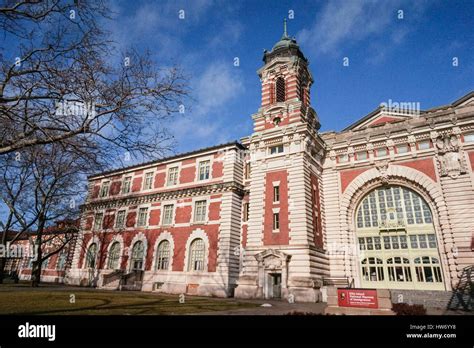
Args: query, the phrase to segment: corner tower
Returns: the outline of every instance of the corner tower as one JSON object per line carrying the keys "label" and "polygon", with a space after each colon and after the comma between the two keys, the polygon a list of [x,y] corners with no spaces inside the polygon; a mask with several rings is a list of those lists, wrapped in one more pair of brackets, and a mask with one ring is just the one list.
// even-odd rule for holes
{"label": "corner tower", "polygon": [[248,207],[243,216],[249,216],[243,227],[242,243],[243,247],[242,264],[235,296],[243,298],[286,298],[298,301],[320,301],[322,280],[328,271],[321,222],[321,202],[319,185],[324,155],[324,144],[318,133],[320,126],[318,117],[311,105],[310,90],[313,80],[307,60],[294,38],[288,36],[285,20],[283,35],[270,51],[264,51],[264,65],[258,72],[262,86],[262,102],[258,112],[253,115],[254,133],[241,141],[250,150],[244,182],[248,195]]}

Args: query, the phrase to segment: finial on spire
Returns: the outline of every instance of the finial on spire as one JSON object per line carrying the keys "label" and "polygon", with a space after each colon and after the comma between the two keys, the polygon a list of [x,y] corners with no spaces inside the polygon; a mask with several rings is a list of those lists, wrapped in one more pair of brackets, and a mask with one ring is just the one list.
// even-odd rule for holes
{"label": "finial on spire", "polygon": [[283,38],[287,38],[288,37],[287,32],[287,22],[286,17],[283,22],[284,22],[284,29]]}

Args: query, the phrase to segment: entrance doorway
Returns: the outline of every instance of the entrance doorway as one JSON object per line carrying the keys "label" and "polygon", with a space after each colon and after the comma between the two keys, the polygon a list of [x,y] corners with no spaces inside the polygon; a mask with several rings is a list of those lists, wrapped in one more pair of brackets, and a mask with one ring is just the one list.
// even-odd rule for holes
{"label": "entrance doorway", "polygon": [[281,298],[281,279],[282,281],[281,273],[272,273],[267,275],[268,276],[267,298],[272,298],[277,299]]}

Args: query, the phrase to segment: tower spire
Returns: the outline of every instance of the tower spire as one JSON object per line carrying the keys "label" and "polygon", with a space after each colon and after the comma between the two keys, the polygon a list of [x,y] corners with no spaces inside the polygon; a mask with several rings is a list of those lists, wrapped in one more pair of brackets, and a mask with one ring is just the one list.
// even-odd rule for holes
{"label": "tower spire", "polygon": [[288,36],[287,31],[287,22],[286,17],[283,21],[284,30],[283,34],[282,39],[285,38],[289,37]]}

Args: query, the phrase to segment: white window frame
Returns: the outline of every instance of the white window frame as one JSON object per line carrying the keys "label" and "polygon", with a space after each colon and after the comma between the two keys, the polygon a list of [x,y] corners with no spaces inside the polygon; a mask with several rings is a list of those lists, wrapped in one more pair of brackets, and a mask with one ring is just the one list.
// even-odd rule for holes
{"label": "white window frame", "polygon": [[[383,147],[375,149],[375,157],[379,158],[389,156],[389,149],[386,147]],[[385,151],[385,153],[384,154],[380,154],[379,151]]]}
{"label": "white window frame", "polygon": [[[396,145],[396,150],[397,154],[404,154],[410,152],[410,148],[408,144],[400,144]],[[405,147],[406,151],[402,151],[401,153],[400,149]]]}
{"label": "white window frame", "polygon": [[[212,175],[212,162],[211,158],[201,158],[203,159],[199,159],[197,169],[197,181],[201,181],[199,182],[210,180]],[[201,164],[206,163],[204,162],[208,162],[208,177],[203,179],[201,179]]]}
{"label": "white window frame", "polygon": [[[104,198],[109,196],[110,186],[111,181],[109,180],[105,180],[107,181],[103,181],[101,184],[99,195],[99,198]],[[105,189],[106,187],[106,191]]]}
{"label": "white window frame", "polygon": [[[147,206],[140,206],[137,211],[137,216],[136,227],[146,227],[148,226],[149,214],[150,208]],[[140,212],[144,209],[146,209],[145,220],[144,224],[139,223],[141,222],[140,216],[141,218]]]}
{"label": "white window frame", "polygon": [[[164,226],[171,226],[174,224],[175,212],[175,206],[174,202],[164,202],[162,203],[161,224],[159,225]],[[171,219],[170,223],[165,223],[165,207],[167,206],[171,206]]]}
{"label": "white window frame", "polygon": [[[430,140],[422,140],[417,143],[417,149],[421,151],[425,150],[429,150],[431,147],[431,145]],[[422,146],[426,146],[424,145],[428,146],[426,148],[422,148]]]}
{"label": "white window frame", "polygon": [[[361,151],[356,152],[356,160],[359,161],[363,161],[368,159],[368,152],[365,150]],[[362,155],[366,156],[363,158],[361,158],[361,154]]]}
{"label": "white window frame", "polygon": [[[126,221],[127,213],[127,209],[119,209],[116,214],[115,223],[114,225],[116,229],[122,228],[122,229],[126,228]],[[118,219],[120,211],[124,213],[122,224],[123,222],[122,226],[120,226],[118,225],[119,219]]]}
{"label": "white window frame", "polygon": [[[103,228],[104,216],[105,216],[104,212],[98,212],[94,214],[94,221],[92,230],[95,231],[97,231]],[[100,226],[97,226],[97,216],[100,215],[101,217],[100,222]]]}
{"label": "white window frame", "polygon": [[467,143],[474,143],[474,132],[471,132],[464,134],[464,142]]}
{"label": "white window frame", "polygon": [[[175,164],[167,166],[166,171],[166,181],[165,185],[166,187],[170,187],[177,186],[179,183],[179,177],[181,166],[178,164]],[[171,184],[169,180],[170,176],[170,170],[176,168],[176,182],[172,184]]]}
{"label": "white window frame", "polygon": [[[153,188],[154,171],[147,171],[149,172],[145,172],[143,176],[143,190],[146,191],[152,190]],[[147,187],[147,175],[151,175],[150,187]]]}
{"label": "white window frame", "polygon": [[348,163],[349,161],[349,157],[347,153],[345,154],[339,154],[337,157],[337,163],[341,164],[344,163]]}
{"label": "white window frame", "polygon": [[[129,175],[127,176],[125,176],[122,181],[121,193],[122,195],[127,194],[129,194],[131,191],[132,186],[133,176]],[[125,185],[126,179],[130,179],[128,183],[128,189],[125,193],[124,187],[125,189]]]}
{"label": "white window frame", "polygon": [[[276,156],[285,153],[285,147],[283,143],[274,145],[268,147],[268,154],[272,156]],[[277,149],[276,152],[272,153],[273,148],[274,149]],[[279,150],[280,148],[281,150],[281,151]]]}
{"label": "white window frame", "polygon": [[[206,199],[196,199],[192,201],[193,205],[193,223],[198,224],[206,223],[208,219],[208,200]],[[204,217],[202,220],[198,220],[196,219],[197,215],[197,203],[200,202],[205,202],[204,205],[205,210],[204,211]]]}

